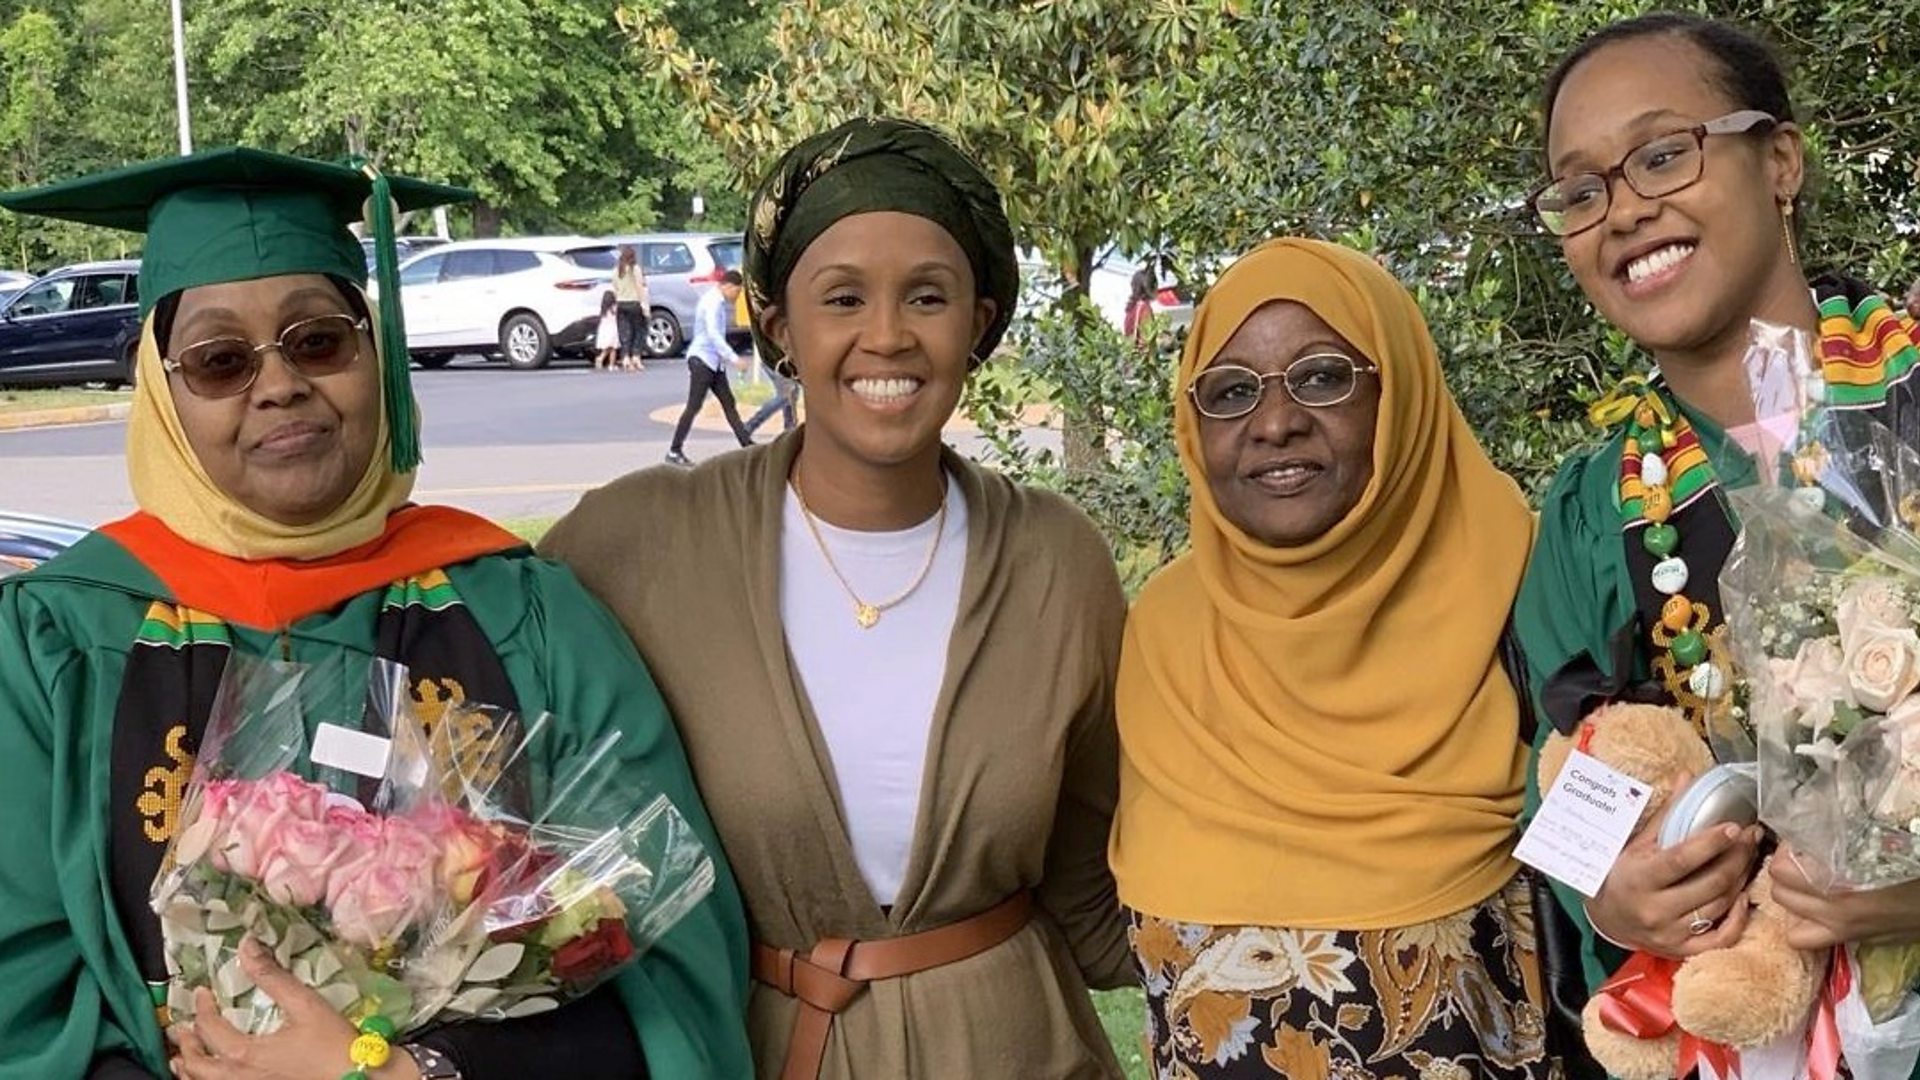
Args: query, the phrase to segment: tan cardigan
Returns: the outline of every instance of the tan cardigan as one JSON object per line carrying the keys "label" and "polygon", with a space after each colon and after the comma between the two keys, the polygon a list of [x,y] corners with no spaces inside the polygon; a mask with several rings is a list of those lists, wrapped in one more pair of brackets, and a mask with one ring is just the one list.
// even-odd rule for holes
{"label": "tan cardigan", "polygon": [[[835,1022],[822,1080],[1114,1078],[1121,1075],[1085,989],[1132,982],[1124,925],[1104,852],[1118,787],[1113,689],[1125,604],[1107,547],[1083,514],[1055,495],[1020,487],[949,452],[944,462],[968,500],[968,556],[944,682],[935,710],[913,849],[899,898],[889,913],[876,904],[855,863],[826,748],[787,651],[779,607],[778,571],[785,482],[805,429],[771,444],[685,470],[663,467],[632,474],[590,494],[549,534],[542,551],[567,563],[619,616],[649,664],[680,726],[700,786],[740,885],[756,940],[802,951],[828,935],[873,940],[920,932],[977,914],[1021,889],[1036,890],[1038,911],[1030,926],[986,953],[941,969],[876,983]],[[756,984],[748,1021],[761,1077],[778,1076],[797,1004]]]}

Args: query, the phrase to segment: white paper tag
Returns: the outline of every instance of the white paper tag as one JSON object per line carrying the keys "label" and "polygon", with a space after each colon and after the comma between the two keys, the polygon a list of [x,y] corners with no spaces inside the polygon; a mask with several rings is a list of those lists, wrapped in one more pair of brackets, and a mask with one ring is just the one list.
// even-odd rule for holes
{"label": "white paper tag", "polygon": [[316,765],[340,769],[374,779],[383,779],[386,774],[392,741],[387,738],[323,722],[318,727],[311,742],[310,760]]}
{"label": "white paper tag", "polygon": [[1613,769],[1581,751],[1572,751],[1516,848],[1514,857],[1590,897],[1595,896],[1631,835],[1650,796],[1650,785]]}

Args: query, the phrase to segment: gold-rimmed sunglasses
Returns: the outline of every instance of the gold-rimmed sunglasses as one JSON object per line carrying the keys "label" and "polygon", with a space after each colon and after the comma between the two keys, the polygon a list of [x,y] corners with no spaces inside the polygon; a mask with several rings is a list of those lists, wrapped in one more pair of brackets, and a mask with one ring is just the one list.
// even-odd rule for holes
{"label": "gold-rimmed sunglasses", "polygon": [[284,328],[276,341],[260,344],[238,337],[218,337],[191,344],[161,361],[164,371],[180,374],[188,390],[201,398],[215,399],[230,397],[246,392],[258,378],[267,351],[274,350],[301,375],[311,378],[335,374],[350,368],[359,358],[361,337],[370,328],[367,318],[338,314],[301,319]]}
{"label": "gold-rimmed sunglasses", "polygon": [[1239,365],[1221,364],[1199,372],[1186,389],[1196,409],[1206,417],[1221,420],[1235,419],[1252,413],[1261,403],[1268,380],[1278,380],[1292,400],[1311,409],[1339,405],[1353,396],[1361,375],[1379,373],[1378,365],[1362,363],[1340,352],[1304,354],[1282,371],[1264,374]]}
{"label": "gold-rimmed sunglasses", "polygon": [[1549,234],[1563,239],[1586,231],[1602,223],[1610,209],[1614,180],[1623,179],[1636,194],[1649,199],[1675,194],[1697,182],[1703,174],[1705,139],[1710,136],[1749,134],[1769,130],[1780,122],[1774,116],[1758,110],[1742,110],[1649,140],[1634,148],[1617,164],[1603,172],[1587,171],[1549,180],[1533,192],[1528,201]]}

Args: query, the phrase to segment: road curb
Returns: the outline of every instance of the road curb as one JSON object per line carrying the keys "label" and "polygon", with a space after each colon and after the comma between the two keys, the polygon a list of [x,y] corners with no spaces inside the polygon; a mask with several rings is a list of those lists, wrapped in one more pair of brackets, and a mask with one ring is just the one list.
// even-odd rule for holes
{"label": "road curb", "polygon": [[14,412],[0,412],[0,431],[91,423],[123,419],[127,417],[131,408],[131,402]]}

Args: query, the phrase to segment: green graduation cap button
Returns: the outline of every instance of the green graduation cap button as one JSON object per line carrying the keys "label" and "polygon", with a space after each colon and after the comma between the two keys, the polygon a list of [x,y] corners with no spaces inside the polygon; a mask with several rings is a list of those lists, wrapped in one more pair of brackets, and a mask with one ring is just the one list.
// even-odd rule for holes
{"label": "green graduation cap button", "polygon": [[[225,148],[144,163],[35,188],[0,194],[0,205],[14,211],[147,234],[139,287],[143,317],[161,297],[195,286],[295,273],[325,273],[363,284],[366,278],[364,252],[346,225],[362,218],[373,180],[357,168],[249,148]],[[387,177],[391,197],[402,211],[472,199],[471,191],[399,177]]]}

